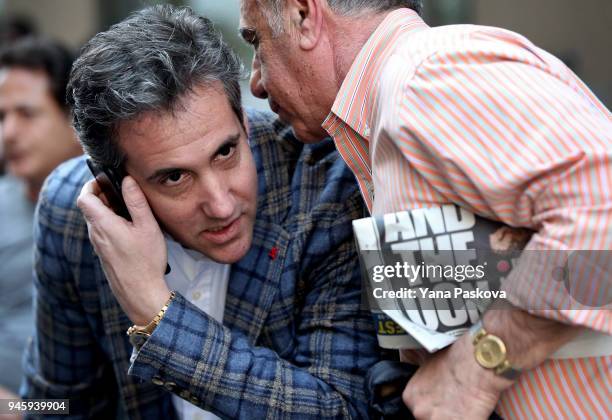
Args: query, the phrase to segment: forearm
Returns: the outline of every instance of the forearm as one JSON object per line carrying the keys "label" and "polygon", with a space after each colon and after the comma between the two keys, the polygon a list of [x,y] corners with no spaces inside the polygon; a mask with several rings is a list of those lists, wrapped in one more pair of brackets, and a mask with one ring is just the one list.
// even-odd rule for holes
{"label": "forearm", "polygon": [[[544,318],[535,316],[516,308],[501,305],[493,309],[489,309],[485,314],[482,321],[483,326],[486,331],[501,338],[506,346],[508,360],[514,368],[523,373],[538,366],[560,347],[571,339],[580,331],[580,327],[570,326]],[[484,407],[488,406],[492,410],[501,394],[512,386],[516,380],[495,374],[493,370],[482,367],[476,362],[472,334],[466,334],[442,354],[437,355],[434,359],[441,358],[446,363],[453,382],[457,384],[453,391],[460,389],[473,389],[485,402]],[[425,366],[432,363],[431,359]]]}

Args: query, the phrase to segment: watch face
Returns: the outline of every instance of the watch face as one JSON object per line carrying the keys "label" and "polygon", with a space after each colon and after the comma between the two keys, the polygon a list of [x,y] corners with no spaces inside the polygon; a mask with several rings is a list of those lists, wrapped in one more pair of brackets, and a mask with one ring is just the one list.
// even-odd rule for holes
{"label": "watch face", "polygon": [[147,340],[148,336],[137,332],[135,333],[134,333],[129,336],[129,340],[133,347],[134,347],[138,350],[142,347]]}
{"label": "watch face", "polygon": [[485,368],[494,368],[501,364],[505,360],[506,354],[505,344],[497,336],[488,335],[480,340],[475,347],[475,356],[478,363]]}

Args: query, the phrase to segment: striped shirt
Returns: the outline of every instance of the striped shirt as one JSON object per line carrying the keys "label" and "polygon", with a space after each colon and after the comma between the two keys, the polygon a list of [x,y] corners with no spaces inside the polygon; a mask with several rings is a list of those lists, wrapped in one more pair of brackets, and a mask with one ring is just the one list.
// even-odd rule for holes
{"label": "striped shirt", "polygon": [[[402,9],[389,14],[361,50],[345,78],[332,109],[323,126],[333,138],[340,153],[354,173],[371,214],[380,214],[447,203],[455,203],[481,216],[515,226],[536,230],[526,249],[537,250],[610,250],[612,243],[610,224],[612,213],[611,187],[612,119],[610,112],[562,62],[516,33],[492,27],[461,25],[430,28],[412,10]],[[496,411],[505,418],[612,418],[612,356],[608,356],[565,359],[549,359],[538,367],[525,373],[500,399]],[[608,305],[604,309],[592,310],[561,307],[545,311],[532,311],[538,315],[612,335],[612,315]],[[514,296],[513,302],[524,302],[529,296]]]}

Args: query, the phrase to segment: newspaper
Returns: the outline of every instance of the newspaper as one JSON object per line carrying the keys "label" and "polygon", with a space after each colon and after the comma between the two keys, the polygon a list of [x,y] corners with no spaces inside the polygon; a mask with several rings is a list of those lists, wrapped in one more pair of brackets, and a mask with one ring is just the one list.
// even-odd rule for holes
{"label": "newspaper", "polygon": [[500,289],[501,282],[509,273],[532,233],[528,230],[515,228],[483,218],[453,204],[428,207],[354,220],[353,225],[364,281],[364,297],[368,302],[376,323],[379,344],[384,348],[397,349],[413,349],[424,348],[431,353],[451,344],[475,323],[493,299],[504,296]]}

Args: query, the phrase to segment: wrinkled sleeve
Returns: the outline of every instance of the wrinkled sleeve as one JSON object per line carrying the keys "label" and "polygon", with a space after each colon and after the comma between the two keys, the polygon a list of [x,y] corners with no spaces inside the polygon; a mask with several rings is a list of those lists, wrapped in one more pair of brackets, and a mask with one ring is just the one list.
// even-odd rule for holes
{"label": "wrinkled sleeve", "polygon": [[[503,222],[511,226],[533,229],[534,233],[519,264],[504,283],[514,304],[537,315],[612,334],[610,267],[612,204],[612,118],[609,112],[568,68],[542,50],[521,48],[504,41],[505,34],[501,30],[497,35],[474,33],[464,46],[447,52],[443,49],[425,59],[413,74],[403,76],[401,68],[389,68],[384,85],[393,90],[402,85],[403,94],[392,101],[380,101],[381,115],[388,115],[383,124],[403,162],[397,164],[409,167],[411,178],[402,180],[405,190],[412,191],[424,202],[453,202],[482,216]],[[385,154],[382,146],[373,153]]]}

